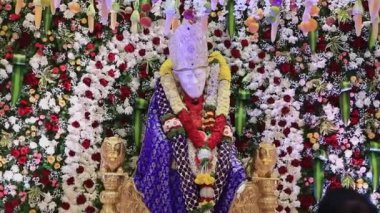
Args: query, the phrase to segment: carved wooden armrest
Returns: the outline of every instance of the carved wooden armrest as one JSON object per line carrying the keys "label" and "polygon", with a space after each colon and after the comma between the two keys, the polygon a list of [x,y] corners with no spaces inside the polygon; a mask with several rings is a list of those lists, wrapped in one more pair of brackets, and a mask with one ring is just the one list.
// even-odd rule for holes
{"label": "carved wooden armrest", "polygon": [[118,203],[116,205],[117,212],[122,213],[128,213],[132,212],[141,213],[149,213],[149,211],[145,205],[143,201],[142,197],[136,189],[132,178],[128,177],[126,177],[123,182],[118,191],[119,191],[120,198]]}

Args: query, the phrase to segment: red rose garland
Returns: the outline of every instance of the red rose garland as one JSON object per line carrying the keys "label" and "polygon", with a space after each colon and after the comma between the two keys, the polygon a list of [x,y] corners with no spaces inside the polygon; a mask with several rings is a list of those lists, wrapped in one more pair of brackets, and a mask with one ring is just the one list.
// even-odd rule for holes
{"label": "red rose garland", "polygon": [[[197,128],[196,121],[191,117],[189,110],[184,109],[177,115],[182,124],[189,138],[195,147],[196,148],[200,148],[206,146],[213,150],[221,141],[223,135],[223,131],[226,124],[226,119],[224,115],[218,115],[215,119],[215,124],[212,130],[210,137],[206,140],[206,134],[202,131]],[[185,102],[190,111],[195,112],[200,112],[203,106],[203,97],[199,100],[197,104],[192,104],[189,97],[185,97]]]}

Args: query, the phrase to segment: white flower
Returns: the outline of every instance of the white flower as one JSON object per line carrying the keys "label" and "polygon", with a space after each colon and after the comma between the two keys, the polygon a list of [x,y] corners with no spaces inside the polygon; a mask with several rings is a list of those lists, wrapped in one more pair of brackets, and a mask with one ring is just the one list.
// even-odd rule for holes
{"label": "white flower", "polygon": [[211,158],[211,154],[210,150],[206,149],[200,149],[198,152],[197,157],[201,160],[205,159],[209,159]]}
{"label": "white flower", "polygon": [[17,174],[14,174],[13,179],[15,182],[21,182],[23,180],[23,176],[19,173],[15,173]]}
{"label": "white flower", "polygon": [[352,150],[346,150],[344,153],[346,158],[351,158],[352,154]]}
{"label": "white flower", "polygon": [[12,180],[13,176],[13,172],[8,170],[4,172],[3,176],[5,180],[10,181]]}
{"label": "white flower", "polygon": [[13,165],[11,168],[11,171],[15,173],[19,172],[19,167],[17,165]]}

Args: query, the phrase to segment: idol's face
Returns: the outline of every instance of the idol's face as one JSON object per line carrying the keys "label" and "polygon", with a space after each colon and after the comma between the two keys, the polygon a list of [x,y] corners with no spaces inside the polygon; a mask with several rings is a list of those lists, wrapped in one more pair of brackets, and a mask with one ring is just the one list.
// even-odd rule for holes
{"label": "idol's face", "polygon": [[192,69],[174,70],[173,72],[178,80],[182,88],[189,97],[194,98],[199,98],[203,93],[205,86],[209,73],[209,67],[202,67],[200,68]]}

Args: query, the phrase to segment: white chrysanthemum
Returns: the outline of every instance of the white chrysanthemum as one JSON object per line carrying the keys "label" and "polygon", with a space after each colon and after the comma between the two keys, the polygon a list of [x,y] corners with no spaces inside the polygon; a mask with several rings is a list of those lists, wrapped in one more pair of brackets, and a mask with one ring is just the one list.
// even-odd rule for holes
{"label": "white chrysanthemum", "polygon": [[206,198],[213,198],[215,197],[215,193],[213,188],[211,187],[202,187],[200,191],[200,196]]}
{"label": "white chrysanthemum", "polygon": [[211,150],[205,149],[200,149],[197,154],[197,157],[201,160],[206,159],[210,159],[212,155],[210,151]]}
{"label": "white chrysanthemum", "polygon": [[3,177],[5,180],[10,181],[12,180],[13,176],[14,175],[12,171],[8,170],[4,172]]}

